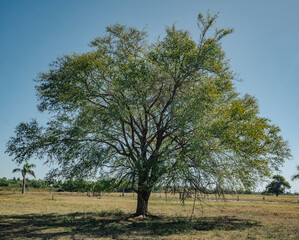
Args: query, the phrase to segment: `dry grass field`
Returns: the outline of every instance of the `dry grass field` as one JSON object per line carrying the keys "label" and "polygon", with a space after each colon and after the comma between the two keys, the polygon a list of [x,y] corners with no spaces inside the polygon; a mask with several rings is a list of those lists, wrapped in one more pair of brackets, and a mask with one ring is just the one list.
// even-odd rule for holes
{"label": "dry grass field", "polygon": [[262,201],[262,196],[246,195],[240,195],[237,202],[237,196],[226,196],[227,201],[215,201],[211,195],[201,203],[197,201],[194,217],[190,222],[193,203],[190,198],[183,207],[176,195],[169,195],[166,202],[164,194],[153,194],[149,204],[149,212],[156,217],[140,220],[129,218],[136,208],[136,195],[128,194],[124,197],[120,197],[119,194],[112,194],[99,198],[76,194],[69,195],[56,194],[53,200],[50,193],[39,193],[23,195],[19,194],[1,194],[0,196],[0,239],[127,239],[232,239],[299,239],[299,196],[281,196],[277,197],[267,196]]}

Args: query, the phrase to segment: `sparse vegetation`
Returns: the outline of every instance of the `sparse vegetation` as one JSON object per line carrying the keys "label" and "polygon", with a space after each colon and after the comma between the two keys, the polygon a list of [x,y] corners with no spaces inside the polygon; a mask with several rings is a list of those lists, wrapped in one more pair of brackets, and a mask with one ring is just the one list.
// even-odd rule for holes
{"label": "sparse vegetation", "polygon": [[[248,195],[240,196],[240,201],[219,201],[205,200],[202,204],[206,205],[203,212],[198,201],[195,217],[190,223],[189,219],[192,208],[192,202],[190,198],[183,207],[176,195],[169,196],[168,201],[159,198],[160,194],[154,194],[149,203],[154,218],[149,217],[142,220],[132,218],[131,214],[135,208],[136,196],[132,193],[127,197],[123,198],[116,194],[99,198],[92,197],[57,195],[54,202],[47,193],[36,195],[4,194],[0,195],[0,239],[104,239],[238,239],[276,239],[295,240],[299,239],[298,221],[299,217],[299,204],[291,201],[299,202],[299,196],[283,196],[285,201],[279,202],[261,202],[262,195]],[[273,200],[278,199],[274,196],[265,196]],[[247,198],[251,201],[241,201]]]}

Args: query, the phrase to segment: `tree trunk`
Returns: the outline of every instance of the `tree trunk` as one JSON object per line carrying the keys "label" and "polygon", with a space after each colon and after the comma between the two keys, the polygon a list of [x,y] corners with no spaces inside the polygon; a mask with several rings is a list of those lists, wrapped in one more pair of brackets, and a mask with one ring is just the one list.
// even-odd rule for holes
{"label": "tree trunk", "polygon": [[138,192],[138,199],[136,212],[136,216],[140,216],[141,215],[145,216],[148,215],[148,202],[151,192],[149,191],[150,192],[144,191],[140,191],[142,192]]}
{"label": "tree trunk", "polygon": [[25,194],[25,186],[26,180],[27,179],[23,178],[22,192],[22,194]]}

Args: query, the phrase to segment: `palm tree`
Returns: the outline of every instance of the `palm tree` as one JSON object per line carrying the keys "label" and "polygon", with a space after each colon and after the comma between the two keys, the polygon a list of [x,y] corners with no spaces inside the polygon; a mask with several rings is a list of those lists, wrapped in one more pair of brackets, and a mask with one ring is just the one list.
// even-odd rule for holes
{"label": "palm tree", "polygon": [[297,180],[295,179],[299,179],[299,166],[298,164],[297,169],[298,173],[292,176],[292,181]]}
{"label": "palm tree", "polygon": [[25,178],[27,173],[31,175],[35,178],[35,174],[33,170],[30,170],[35,167],[36,167],[35,164],[30,164],[27,162],[26,162],[21,170],[21,168],[16,168],[12,171],[13,173],[17,172],[21,172],[22,174],[23,179],[22,194],[25,194],[25,190],[26,178]]}

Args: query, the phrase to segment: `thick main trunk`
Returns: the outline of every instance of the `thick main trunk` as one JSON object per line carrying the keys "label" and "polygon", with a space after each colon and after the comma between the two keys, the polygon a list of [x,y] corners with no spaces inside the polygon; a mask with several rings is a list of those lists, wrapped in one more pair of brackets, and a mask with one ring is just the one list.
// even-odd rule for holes
{"label": "thick main trunk", "polygon": [[23,179],[22,192],[22,194],[25,194],[25,183],[26,181],[24,177]]}
{"label": "thick main trunk", "polygon": [[136,212],[136,216],[140,216],[141,215],[145,216],[148,215],[148,202],[151,192],[149,191],[140,191],[142,192],[138,192],[138,199]]}

